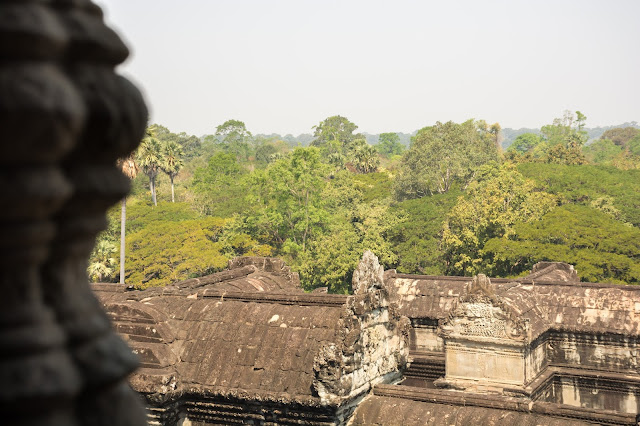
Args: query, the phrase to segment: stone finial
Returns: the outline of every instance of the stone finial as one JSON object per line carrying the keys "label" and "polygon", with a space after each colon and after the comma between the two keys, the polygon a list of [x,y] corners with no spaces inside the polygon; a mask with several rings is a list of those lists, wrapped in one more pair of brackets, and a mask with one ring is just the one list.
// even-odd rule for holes
{"label": "stone finial", "polygon": [[524,278],[539,281],[552,281],[572,283],[577,283],[581,281],[573,265],[563,262],[549,262],[545,261],[543,262],[539,262],[534,265],[532,269],[532,273]]}
{"label": "stone finial", "polygon": [[353,274],[352,282],[353,294],[363,294],[375,289],[382,288],[384,283],[384,269],[379,263],[378,258],[370,250],[366,250],[364,253],[362,258]]}
{"label": "stone finial", "polygon": [[472,282],[468,285],[467,290],[468,295],[478,295],[493,296],[495,293],[489,277],[483,274],[479,274],[474,276]]}

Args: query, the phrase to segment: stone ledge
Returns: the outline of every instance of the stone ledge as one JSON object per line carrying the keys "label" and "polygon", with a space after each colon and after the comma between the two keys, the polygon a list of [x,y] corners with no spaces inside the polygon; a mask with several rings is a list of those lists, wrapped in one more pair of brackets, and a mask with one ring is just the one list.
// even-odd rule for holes
{"label": "stone ledge", "polygon": [[636,415],[621,413],[605,410],[599,410],[538,401],[522,398],[493,395],[470,394],[456,391],[415,388],[408,386],[384,385],[376,385],[373,390],[373,395],[406,399],[417,401],[460,406],[473,406],[536,414],[540,414],[549,416],[582,420],[607,425],[636,425]]}

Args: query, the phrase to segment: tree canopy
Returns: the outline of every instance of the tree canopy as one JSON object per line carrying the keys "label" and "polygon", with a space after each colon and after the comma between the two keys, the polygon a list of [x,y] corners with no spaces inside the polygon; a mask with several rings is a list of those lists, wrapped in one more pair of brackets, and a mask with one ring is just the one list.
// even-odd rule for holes
{"label": "tree canopy", "polygon": [[215,135],[224,150],[237,156],[239,160],[247,160],[251,152],[250,143],[252,140],[252,135],[250,131],[248,131],[244,122],[237,120],[231,119],[216,127],[216,131]]}
{"label": "tree canopy", "polygon": [[627,147],[630,141],[635,137],[640,136],[640,129],[635,128],[631,127],[619,127],[617,128],[609,129],[604,132],[600,138],[600,140],[609,140],[618,146],[623,147]]}
{"label": "tree canopy", "polygon": [[557,198],[541,190],[533,180],[526,179],[511,165],[507,164],[501,167],[487,166],[480,169],[476,178],[469,186],[466,197],[459,197],[458,202],[448,214],[443,227],[442,241],[447,274],[475,274],[480,272],[491,273],[493,265],[484,257],[482,251],[486,241],[492,238],[507,238],[514,234],[514,225],[519,222],[529,222],[537,220],[557,204]]}
{"label": "tree canopy", "polygon": [[525,133],[516,137],[515,141],[509,146],[508,151],[515,151],[521,153],[525,153],[533,151],[539,144],[543,142],[543,138],[539,135],[534,133]]}
{"label": "tree canopy", "polygon": [[446,123],[437,122],[434,126],[426,127],[419,131],[412,141],[410,149],[404,154],[395,188],[396,198],[400,200],[447,192],[455,182],[464,186],[472,179],[477,167],[487,163],[498,161],[498,149],[495,142],[495,137],[485,123],[469,120],[461,124],[457,124],[450,121]]}
{"label": "tree canopy", "polygon": [[327,142],[334,141],[338,141],[343,145],[348,146],[349,144],[356,136],[352,133],[359,127],[346,118],[338,115],[327,118],[314,127],[314,141],[312,142],[312,146],[323,147]]}
{"label": "tree canopy", "polygon": [[322,227],[326,225],[326,215],[322,206],[325,201],[321,196],[329,170],[320,160],[320,151],[316,148],[296,148],[289,157],[279,160],[264,171],[256,172],[250,180],[250,190],[256,214],[250,215],[248,221],[259,235],[265,235],[280,248],[295,256],[298,252],[305,252],[307,248],[307,241]]}
{"label": "tree canopy", "polygon": [[[304,288],[328,287],[330,292],[349,293],[351,275],[364,249],[372,249],[384,267],[407,273],[469,275],[482,272],[495,276],[512,276],[526,273],[539,260],[560,260],[576,264],[581,279],[638,283],[637,233],[640,223],[640,137],[635,131],[613,131],[590,145],[585,145],[585,115],[569,112],[540,131],[520,132],[505,155],[498,149],[503,130],[482,120],[436,123],[417,132],[404,156],[399,155],[399,139],[407,143],[409,134],[382,133],[375,147],[376,136],[356,134],[357,126],[342,116],[329,117],[314,127],[315,146],[303,147],[313,136],[252,135],[241,120],[230,120],[218,126],[216,134],[201,138],[172,132],[162,125],[152,125],[136,157],[118,163],[132,173],[139,161],[145,174],[133,178],[126,233],[127,282],[139,287],[162,285],[222,269],[231,257],[247,254],[279,256],[299,274]],[[88,269],[93,280],[117,281],[118,275],[112,252],[120,234],[120,207],[109,212],[109,229],[99,236]],[[157,191],[156,206],[148,198],[147,183]]]}
{"label": "tree canopy", "polygon": [[390,157],[394,155],[400,155],[404,150],[404,146],[400,143],[400,139],[398,133],[381,133],[379,136],[379,140],[376,146],[379,153],[385,156]]}
{"label": "tree canopy", "polygon": [[175,202],[174,180],[178,173],[184,165],[182,158],[183,154],[183,150],[181,145],[174,141],[171,140],[164,143],[162,150],[163,151],[160,166],[163,172],[169,176],[171,184],[171,201]]}
{"label": "tree canopy", "polygon": [[198,210],[204,214],[225,217],[244,211],[247,207],[245,201],[246,193],[243,180],[248,174],[247,170],[240,165],[235,154],[228,152],[219,152],[211,156],[206,166],[196,169],[193,179],[194,204]]}
{"label": "tree canopy", "polygon": [[596,282],[640,283],[640,229],[627,226],[604,213],[586,206],[574,205],[565,205],[550,212],[539,221],[517,224],[510,238],[493,238],[485,244],[484,251],[491,257],[495,273],[501,275],[517,275],[527,272],[537,261],[562,261],[575,265],[581,280]]}
{"label": "tree canopy", "polygon": [[141,143],[136,154],[137,158],[137,162],[142,169],[144,174],[149,178],[149,186],[153,203],[155,205],[157,205],[156,190],[156,178],[163,162],[163,154],[161,142],[151,134],[144,138]]}

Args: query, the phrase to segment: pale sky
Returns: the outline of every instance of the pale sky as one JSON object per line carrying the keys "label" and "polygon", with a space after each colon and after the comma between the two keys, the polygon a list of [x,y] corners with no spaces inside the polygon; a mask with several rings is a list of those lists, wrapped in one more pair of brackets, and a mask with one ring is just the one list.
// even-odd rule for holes
{"label": "pale sky", "polygon": [[344,115],[366,132],[410,132],[439,121],[463,121],[471,117],[501,124],[503,128],[539,127],[562,115],[564,110],[579,110],[586,115],[588,128],[640,120],[640,0],[504,0],[394,1],[356,0],[96,0],[104,8],[107,22],[119,31],[133,53],[120,70],[142,89],[151,111],[151,121],[165,125],[172,131],[200,135],[214,133],[216,126],[231,118],[244,121],[252,133],[312,133],[311,127],[331,115]]}

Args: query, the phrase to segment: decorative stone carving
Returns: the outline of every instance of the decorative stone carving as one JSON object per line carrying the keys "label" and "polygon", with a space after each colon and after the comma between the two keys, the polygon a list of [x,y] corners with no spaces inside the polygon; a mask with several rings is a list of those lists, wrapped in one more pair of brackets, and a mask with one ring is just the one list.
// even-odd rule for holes
{"label": "decorative stone carving", "polygon": [[400,316],[388,303],[386,290],[383,286],[383,268],[374,254],[367,249],[353,275],[353,285],[354,295],[348,299],[337,327],[341,339],[324,346],[314,361],[314,389],[323,401],[335,402],[363,394],[377,383],[398,380],[406,366],[408,358],[409,334],[410,324],[408,318]]}
{"label": "decorative stone carving", "polygon": [[572,283],[577,283],[581,281],[573,265],[562,262],[537,262],[532,269],[532,273],[525,277],[526,279],[538,281],[552,281]]}
{"label": "decorative stone carving", "polygon": [[480,274],[465,286],[465,292],[453,303],[453,308],[447,317],[440,321],[438,334],[444,339],[446,373],[444,379],[436,380],[435,386],[469,390],[481,386],[491,392],[501,392],[504,387],[523,388],[529,378],[525,373],[527,366],[526,345],[530,334],[528,319],[520,317],[508,303],[497,295],[489,278]]}
{"label": "decorative stone carving", "polygon": [[64,346],[66,338],[51,309],[45,305],[38,269],[48,256],[48,245],[56,232],[51,217],[71,194],[72,188],[56,163],[73,145],[83,123],[85,108],[73,86],[56,61],[63,53],[68,37],[52,11],[35,1],[0,3],[0,52],[4,59],[0,65],[0,132],[4,154],[0,159],[0,189],[4,197],[0,213],[0,286],[2,293],[0,315],[0,379],[3,385],[0,390],[0,415],[6,424],[75,425],[70,406],[80,384],[79,376]]}
{"label": "decorative stone carving", "polygon": [[466,292],[469,297],[483,298],[481,297],[490,298],[495,298],[495,292],[492,287],[490,279],[486,275],[482,274],[477,274],[479,275],[474,276],[472,281],[466,288]]}
{"label": "decorative stone carving", "polygon": [[526,339],[529,328],[528,322],[514,313],[510,307],[496,295],[492,287],[490,279],[483,274],[479,274],[466,286],[464,294],[455,302],[452,310],[448,316],[440,325],[440,335],[447,337],[456,336],[462,338],[466,337],[471,338],[475,337],[501,339],[522,340]]}
{"label": "decorative stone carving", "polygon": [[3,293],[0,317],[0,375],[3,385],[0,395],[0,416],[10,424],[67,425],[146,425],[144,408],[123,380],[138,364],[128,347],[111,331],[109,322],[89,289],[86,276],[86,263],[97,233],[105,227],[105,210],[127,192],[129,184],[114,165],[116,159],[133,151],[142,136],[146,122],[146,109],[139,93],[131,84],[114,73],[114,66],[123,61],[129,53],[117,36],[103,24],[101,10],[88,0],[55,0],[47,1],[4,1],[0,6],[0,50],[3,60],[0,66],[0,133],[5,154],[0,160],[0,184],[6,202],[0,212],[2,237],[0,244],[0,285]]}
{"label": "decorative stone carving", "polygon": [[464,307],[466,310],[466,317],[469,321],[461,324],[460,334],[464,336],[474,336],[500,338],[507,338],[506,325],[506,321],[498,308],[486,303],[467,303]]}
{"label": "decorative stone carving", "polygon": [[383,287],[384,279],[384,269],[379,263],[378,259],[370,250],[366,250],[363,255],[363,257],[353,274],[352,279],[353,294],[363,294],[374,289],[379,289]]}

